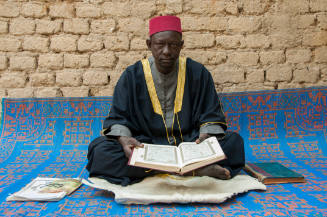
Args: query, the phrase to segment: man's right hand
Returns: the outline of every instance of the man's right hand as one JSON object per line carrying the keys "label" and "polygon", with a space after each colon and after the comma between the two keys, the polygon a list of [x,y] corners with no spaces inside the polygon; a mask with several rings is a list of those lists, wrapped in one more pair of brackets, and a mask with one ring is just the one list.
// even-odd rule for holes
{"label": "man's right hand", "polygon": [[143,147],[143,143],[142,145],[139,141],[132,137],[120,136],[119,138],[118,136],[118,141],[122,146],[126,157],[129,158],[130,158],[132,151],[133,148],[136,147]]}

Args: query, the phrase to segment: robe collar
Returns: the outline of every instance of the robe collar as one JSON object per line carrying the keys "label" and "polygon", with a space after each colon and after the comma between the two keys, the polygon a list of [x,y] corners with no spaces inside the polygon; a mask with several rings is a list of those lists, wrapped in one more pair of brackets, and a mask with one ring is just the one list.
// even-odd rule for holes
{"label": "robe collar", "polygon": [[[153,79],[152,75],[151,70],[150,64],[148,59],[143,59],[142,62],[144,74],[148,90],[149,95],[151,100],[154,111],[156,113],[162,116],[163,116],[163,114],[159,99],[158,98]],[[175,100],[174,103],[174,114],[175,114],[181,111],[184,92],[185,81],[186,71],[186,57],[179,57],[178,77]]]}

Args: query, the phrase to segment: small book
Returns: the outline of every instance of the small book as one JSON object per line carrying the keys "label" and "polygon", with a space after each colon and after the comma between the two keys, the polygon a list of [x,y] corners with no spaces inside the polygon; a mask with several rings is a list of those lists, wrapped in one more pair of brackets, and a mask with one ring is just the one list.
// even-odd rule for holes
{"label": "small book", "polygon": [[70,194],[81,186],[82,182],[79,178],[49,178],[37,177],[19,191],[13,194],[9,195],[6,199],[8,201],[58,201],[65,197],[65,196]]}
{"label": "small book", "polygon": [[265,162],[261,163],[247,163],[244,168],[245,171],[251,175],[256,178],[261,182],[265,184],[273,184],[286,183],[305,182],[305,181],[304,177],[300,174],[288,168],[277,162]]}
{"label": "small book", "polygon": [[221,160],[225,159],[226,157],[216,137],[211,137],[198,144],[194,142],[184,142],[180,143],[178,147],[169,145],[146,144],[142,147],[134,148],[130,159],[129,160],[129,165],[164,171],[169,172],[180,174],[183,174],[204,166],[214,163]]}

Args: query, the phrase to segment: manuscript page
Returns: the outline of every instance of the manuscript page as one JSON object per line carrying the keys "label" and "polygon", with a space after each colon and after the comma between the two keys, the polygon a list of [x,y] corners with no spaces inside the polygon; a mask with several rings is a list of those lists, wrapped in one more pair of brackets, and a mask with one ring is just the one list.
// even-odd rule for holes
{"label": "manuscript page", "polygon": [[181,153],[181,157],[182,165],[183,166],[197,162],[206,160],[214,158],[221,156],[225,156],[216,138],[215,137],[211,137],[198,144],[194,142],[185,142],[180,144],[179,147]]}

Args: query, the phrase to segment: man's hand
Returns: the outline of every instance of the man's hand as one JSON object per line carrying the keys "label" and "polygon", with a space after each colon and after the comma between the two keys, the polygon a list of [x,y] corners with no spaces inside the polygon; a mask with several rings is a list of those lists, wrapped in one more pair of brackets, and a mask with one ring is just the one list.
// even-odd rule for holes
{"label": "man's hand", "polygon": [[205,140],[206,139],[210,137],[210,135],[206,133],[201,133],[199,136],[199,137],[195,142],[198,144]]}
{"label": "man's hand", "polygon": [[126,157],[129,158],[130,158],[132,151],[133,148],[136,147],[143,147],[143,143],[142,145],[139,141],[132,137],[120,136],[119,138],[118,136],[118,141],[122,146]]}

